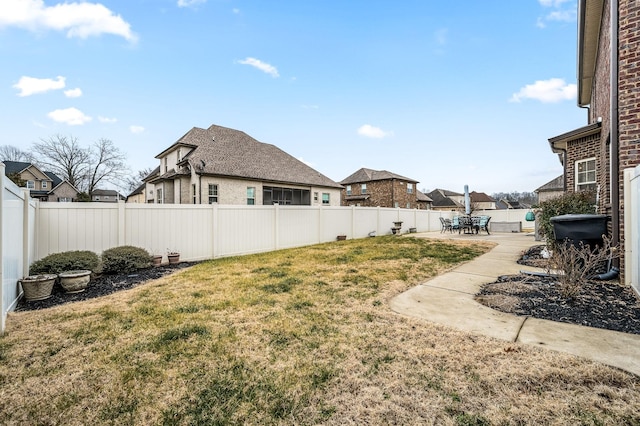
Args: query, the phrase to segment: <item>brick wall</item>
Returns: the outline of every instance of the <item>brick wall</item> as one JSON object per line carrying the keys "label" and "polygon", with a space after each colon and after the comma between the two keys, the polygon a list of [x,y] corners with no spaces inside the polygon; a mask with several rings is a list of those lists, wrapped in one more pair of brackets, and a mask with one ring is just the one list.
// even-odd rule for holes
{"label": "brick wall", "polygon": [[[396,207],[396,202],[399,208],[409,208],[413,209],[418,208],[416,183],[397,180],[382,180],[366,182],[366,193],[369,197],[367,199],[346,201],[346,189],[342,190],[341,201],[341,205],[359,205],[365,207]],[[362,183],[351,184],[351,196],[361,196]],[[411,195],[407,191],[407,183],[413,184],[413,189]]]}

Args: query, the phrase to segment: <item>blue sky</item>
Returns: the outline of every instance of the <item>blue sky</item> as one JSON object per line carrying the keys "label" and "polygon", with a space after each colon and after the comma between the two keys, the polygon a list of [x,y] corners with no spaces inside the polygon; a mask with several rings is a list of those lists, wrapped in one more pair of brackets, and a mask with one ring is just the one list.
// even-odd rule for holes
{"label": "blue sky", "polygon": [[301,0],[113,0],[78,2],[51,0],[1,0],[0,5],[0,144],[27,149],[32,143],[54,135],[75,136],[83,146],[105,137],[125,151],[132,172],[160,164],[154,157],[192,128],[215,124],[241,130],[260,141],[273,144],[338,182],[362,167],[390,171],[419,181],[418,189],[443,188],[461,192],[467,183],[471,190],[489,193],[533,190],[561,174],[561,164],[549,148],[548,139],[587,124],[587,111],[576,107],[576,0],[466,0],[454,2],[427,0]]}

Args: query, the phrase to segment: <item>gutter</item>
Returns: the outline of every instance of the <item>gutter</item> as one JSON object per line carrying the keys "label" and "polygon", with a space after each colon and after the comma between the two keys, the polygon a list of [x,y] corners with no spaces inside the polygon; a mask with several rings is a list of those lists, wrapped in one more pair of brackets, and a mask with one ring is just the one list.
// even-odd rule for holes
{"label": "gutter", "polygon": [[[619,130],[618,126],[619,112],[618,108],[619,100],[619,90],[618,86],[619,76],[619,55],[618,50],[619,46],[618,33],[619,29],[618,0],[611,0],[610,4],[611,34],[611,56],[610,61],[611,65],[610,86],[610,151],[610,186],[612,218],[612,243],[614,246],[620,243],[620,223],[619,174]],[[619,260],[616,259],[617,266],[619,267]]]}

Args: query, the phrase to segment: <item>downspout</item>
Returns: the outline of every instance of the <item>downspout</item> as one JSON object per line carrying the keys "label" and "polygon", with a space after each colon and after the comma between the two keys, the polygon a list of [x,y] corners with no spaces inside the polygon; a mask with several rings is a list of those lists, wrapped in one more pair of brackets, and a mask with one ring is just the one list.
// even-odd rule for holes
{"label": "downspout", "polygon": [[[611,66],[610,79],[610,170],[610,186],[612,217],[612,245],[617,246],[620,242],[620,216],[619,212],[620,208],[619,191],[619,134],[618,117],[619,90],[618,86],[619,76],[619,57],[618,50],[619,46],[618,33],[619,28],[618,19],[618,0],[611,0],[610,5],[610,12],[611,42],[610,47],[611,55],[610,62]],[[619,267],[619,259],[615,259],[616,266]]]}

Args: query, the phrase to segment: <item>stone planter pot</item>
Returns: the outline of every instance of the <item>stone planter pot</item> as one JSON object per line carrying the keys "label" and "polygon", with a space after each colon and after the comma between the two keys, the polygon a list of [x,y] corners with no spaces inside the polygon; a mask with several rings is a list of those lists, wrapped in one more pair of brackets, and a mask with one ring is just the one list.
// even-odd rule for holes
{"label": "stone planter pot", "polygon": [[35,301],[47,299],[51,296],[53,287],[57,276],[54,274],[47,274],[43,275],[36,275],[28,276],[19,280],[23,290],[26,301]]}
{"label": "stone planter pot", "polygon": [[180,254],[178,253],[171,253],[167,255],[169,263],[170,264],[175,264],[179,263],[180,259]]}
{"label": "stone planter pot", "polygon": [[84,291],[88,285],[90,280],[91,270],[74,270],[72,271],[67,271],[59,274],[60,283],[61,285],[67,293],[76,293]]}
{"label": "stone planter pot", "polygon": [[154,255],[153,258],[153,266],[159,266],[161,265],[163,256],[161,255]]}

